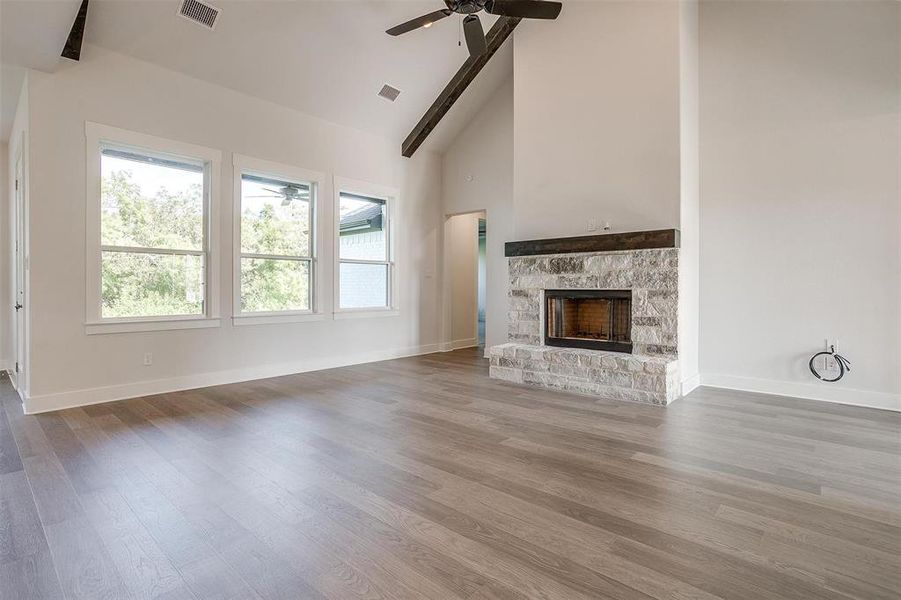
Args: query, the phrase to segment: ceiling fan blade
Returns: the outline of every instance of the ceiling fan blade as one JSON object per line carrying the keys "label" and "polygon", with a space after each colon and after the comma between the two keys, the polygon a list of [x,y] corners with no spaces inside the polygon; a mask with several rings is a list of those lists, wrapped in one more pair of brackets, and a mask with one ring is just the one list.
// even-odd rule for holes
{"label": "ceiling fan blade", "polygon": [[386,33],[393,36],[397,36],[423,27],[428,27],[435,22],[448,16],[453,13],[447,9],[442,9],[411,20],[386,30]]}
{"label": "ceiling fan blade", "polygon": [[80,59],[80,55],[88,9],[88,0],[83,0],[77,13],[61,54],[62,57],[77,61]]}
{"label": "ceiling fan blade", "polygon": [[562,6],[561,2],[540,0],[489,0],[485,8],[487,12],[494,15],[525,18],[542,19],[556,19],[561,11]]}
{"label": "ceiling fan blade", "polygon": [[475,57],[480,56],[487,51],[487,43],[483,28],[477,15],[471,14],[464,17],[463,24],[464,34],[467,46],[471,57]]}

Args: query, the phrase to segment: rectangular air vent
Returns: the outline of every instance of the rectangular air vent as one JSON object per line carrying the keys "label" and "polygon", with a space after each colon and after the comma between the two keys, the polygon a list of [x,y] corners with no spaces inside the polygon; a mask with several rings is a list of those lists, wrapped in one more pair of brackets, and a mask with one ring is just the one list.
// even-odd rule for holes
{"label": "rectangular air vent", "polygon": [[205,27],[211,30],[214,29],[220,10],[206,3],[199,0],[182,0],[178,14],[182,17]]}
{"label": "rectangular air vent", "polygon": [[377,95],[388,100],[392,102],[396,100],[400,93],[400,90],[397,89],[385,83]]}

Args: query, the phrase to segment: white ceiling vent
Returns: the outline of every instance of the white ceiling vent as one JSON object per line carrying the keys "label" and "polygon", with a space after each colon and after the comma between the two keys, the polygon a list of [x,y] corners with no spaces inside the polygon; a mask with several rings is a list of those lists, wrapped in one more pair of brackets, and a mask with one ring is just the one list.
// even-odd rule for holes
{"label": "white ceiling vent", "polygon": [[397,89],[385,83],[377,95],[381,97],[393,102],[395,101],[401,92]]}
{"label": "white ceiling vent", "polygon": [[213,30],[220,12],[220,10],[206,3],[199,0],[183,0],[178,11],[179,16],[203,26],[208,29]]}

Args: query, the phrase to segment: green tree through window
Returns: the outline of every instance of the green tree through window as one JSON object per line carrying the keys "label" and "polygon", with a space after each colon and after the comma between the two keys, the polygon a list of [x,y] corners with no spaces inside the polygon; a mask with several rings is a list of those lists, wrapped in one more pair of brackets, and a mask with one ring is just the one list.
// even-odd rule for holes
{"label": "green tree through window", "polygon": [[204,278],[203,174],[202,167],[179,169],[128,159],[105,151],[102,157],[101,202],[101,314],[103,318],[185,315],[203,314],[204,298]]}
{"label": "green tree through window", "polygon": [[240,268],[240,303],[242,312],[249,313],[296,311],[308,311],[312,309],[311,283],[313,262],[311,225],[312,221],[312,186],[307,183],[290,182],[266,176],[244,173],[241,182],[241,245]]}

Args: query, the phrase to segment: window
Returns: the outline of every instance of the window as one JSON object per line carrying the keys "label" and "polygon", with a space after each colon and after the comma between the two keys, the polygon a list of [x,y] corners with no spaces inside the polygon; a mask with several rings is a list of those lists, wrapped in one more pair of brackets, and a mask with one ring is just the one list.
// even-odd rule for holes
{"label": "window", "polygon": [[262,175],[246,173],[241,175],[240,258],[240,312],[312,311],[313,241],[313,187],[310,183],[284,180]]}
{"label": "window", "polygon": [[342,189],[339,183],[338,204],[338,310],[388,309],[393,307],[393,246],[391,222],[391,196],[384,194],[369,193],[366,186],[354,186],[353,189],[363,188],[361,192]]}
{"label": "window", "polygon": [[316,283],[318,279],[316,196],[323,174],[236,154],[234,158],[235,172],[235,324],[256,324],[273,322],[313,320],[320,318]]}
{"label": "window", "polygon": [[160,159],[137,150],[103,147],[101,153],[101,318],[189,315],[202,315],[204,311],[204,168],[202,163]]}
{"label": "window", "polygon": [[89,123],[87,127],[88,141],[88,324],[138,323],[208,319],[215,316],[214,270],[211,219],[213,169],[218,170],[218,152],[206,149]]}

